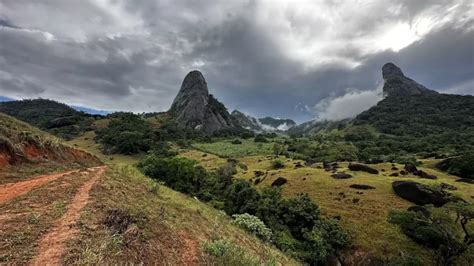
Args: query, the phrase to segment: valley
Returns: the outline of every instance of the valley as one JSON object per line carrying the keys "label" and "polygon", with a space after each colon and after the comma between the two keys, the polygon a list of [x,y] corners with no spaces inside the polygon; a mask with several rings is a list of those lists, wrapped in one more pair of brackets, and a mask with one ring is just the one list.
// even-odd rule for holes
{"label": "valley", "polygon": [[[472,244],[474,193],[472,170],[474,122],[474,97],[438,94],[408,78],[394,64],[386,64],[382,69],[387,96],[375,106],[351,119],[336,121],[312,121],[299,125],[288,119],[254,118],[237,111],[231,112],[208,91],[206,79],[199,71],[193,71],[185,77],[179,93],[168,112],[139,114],[118,112],[104,116],[81,113],[49,100],[30,100],[0,104],[0,128],[0,263],[15,264],[33,263],[73,264],[156,263],[178,265],[299,265],[304,264],[351,265],[434,265],[442,261],[447,265],[470,265],[474,258],[474,249]],[[24,112],[41,114],[44,105],[48,111],[37,120]],[[447,244],[454,252],[442,253]]]}

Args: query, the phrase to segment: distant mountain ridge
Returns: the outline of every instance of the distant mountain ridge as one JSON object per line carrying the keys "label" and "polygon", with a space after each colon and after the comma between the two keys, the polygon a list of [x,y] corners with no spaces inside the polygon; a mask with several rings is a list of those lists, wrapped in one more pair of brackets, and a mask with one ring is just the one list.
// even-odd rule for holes
{"label": "distant mountain ridge", "polygon": [[282,132],[287,130],[295,126],[296,126],[296,122],[290,119],[283,119],[268,117],[260,118],[256,118],[245,114],[237,110],[235,110],[230,114],[238,124],[242,127],[249,130],[256,132]]}
{"label": "distant mountain ridge", "polygon": [[43,99],[35,99],[31,100],[25,100],[4,102],[0,103],[0,112],[11,116],[48,132],[66,139],[71,139],[90,127],[94,118],[86,113],[80,112],[65,104],[51,100]]}

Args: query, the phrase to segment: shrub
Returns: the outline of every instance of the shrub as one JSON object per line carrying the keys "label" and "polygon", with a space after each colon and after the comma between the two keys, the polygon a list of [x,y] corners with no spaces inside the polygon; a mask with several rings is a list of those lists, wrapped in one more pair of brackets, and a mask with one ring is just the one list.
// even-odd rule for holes
{"label": "shrub", "polygon": [[264,135],[260,134],[259,133],[256,137],[255,135],[254,142],[267,143],[269,142],[265,137]]}
{"label": "shrub", "polygon": [[242,141],[239,139],[235,139],[230,142],[233,144],[242,144]]}
{"label": "shrub", "polygon": [[197,195],[205,184],[209,178],[207,172],[201,166],[197,166],[195,161],[184,158],[177,157],[171,158],[162,158],[154,154],[151,154],[138,164],[138,168],[146,175],[154,179],[160,180],[170,187],[181,192]]}
{"label": "shrub", "polygon": [[272,237],[272,231],[268,228],[266,226],[258,217],[246,213],[242,214],[237,214],[232,216],[234,219],[234,223],[242,227],[256,236],[265,241],[271,241]]}
{"label": "shrub", "polygon": [[272,163],[272,168],[275,169],[281,169],[285,167],[285,164],[280,160],[274,160]]}

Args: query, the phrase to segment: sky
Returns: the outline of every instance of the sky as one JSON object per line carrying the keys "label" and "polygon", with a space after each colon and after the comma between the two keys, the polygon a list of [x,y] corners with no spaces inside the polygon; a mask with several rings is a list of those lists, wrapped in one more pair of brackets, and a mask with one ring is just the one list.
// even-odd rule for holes
{"label": "sky", "polygon": [[474,9],[472,1],[454,0],[373,0],[369,1],[317,0],[244,0],[223,1],[141,0],[83,0],[79,1],[49,0],[0,0],[0,96],[17,99],[32,98],[48,98],[74,105],[98,109],[140,112],[167,111],[180,87],[184,76],[192,70],[200,70],[206,78],[210,92],[226,105],[230,112],[235,109],[257,117],[268,116],[293,119],[299,122],[315,119],[341,119],[353,116],[369,108],[381,99],[382,78],[381,67],[385,62],[394,62],[408,76],[429,88],[445,93],[474,94]]}

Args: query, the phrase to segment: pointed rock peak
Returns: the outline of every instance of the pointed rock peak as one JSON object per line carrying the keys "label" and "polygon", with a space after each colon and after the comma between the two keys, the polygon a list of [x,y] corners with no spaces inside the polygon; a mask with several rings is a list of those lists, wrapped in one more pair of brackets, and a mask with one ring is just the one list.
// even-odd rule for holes
{"label": "pointed rock peak", "polygon": [[389,62],[390,63],[386,63],[382,68],[382,74],[384,79],[386,79],[389,77],[397,76],[402,77],[404,77],[404,75],[400,68],[394,64]]}
{"label": "pointed rock peak", "polygon": [[197,70],[193,70],[186,75],[183,81],[180,91],[185,91],[191,89],[196,89],[208,91],[207,86],[206,80],[205,79],[201,72]]}

